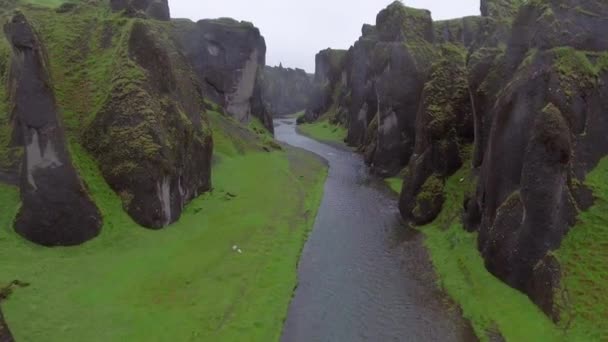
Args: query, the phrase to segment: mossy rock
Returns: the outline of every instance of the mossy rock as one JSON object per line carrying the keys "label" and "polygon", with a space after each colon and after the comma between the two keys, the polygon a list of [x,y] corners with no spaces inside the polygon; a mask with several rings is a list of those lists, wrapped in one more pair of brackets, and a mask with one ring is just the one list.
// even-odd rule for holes
{"label": "mossy rock", "polygon": [[424,225],[433,221],[441,211],[445,198],[443,191],[444,185],[444,180],[436,175],[431,175],[422,186],[416,197],[414,209],[412,211],[412,219],[416,225]]}

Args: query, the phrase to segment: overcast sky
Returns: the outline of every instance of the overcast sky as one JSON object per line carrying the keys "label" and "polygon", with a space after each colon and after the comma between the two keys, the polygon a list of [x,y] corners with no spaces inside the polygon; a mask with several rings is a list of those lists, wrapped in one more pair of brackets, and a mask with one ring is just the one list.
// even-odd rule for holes
{"label": "overcast sky", "polygon": [[[267,65],[278,65],[281,61],[285,67],[295,67],[302,68],[312,73],[314,72],[314,57],[317,52],[328,47],[347,49],[361,36],[361,28],[364,23],[374,24],[377,13],[393,1],[391,0],[212,0],[169,0],[172,18],[189,18],[193,20],[208,18],[228,17],[253,22],[261,31],[267,42]],[[479,14],[479,0],[404,0],[403,3],[411,7],[431,9],[434,20],[448,19]]]}

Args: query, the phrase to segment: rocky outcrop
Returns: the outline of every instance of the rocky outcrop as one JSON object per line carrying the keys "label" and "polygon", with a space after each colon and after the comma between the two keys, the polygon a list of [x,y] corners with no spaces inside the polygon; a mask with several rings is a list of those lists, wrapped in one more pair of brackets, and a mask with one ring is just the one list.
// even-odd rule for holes
{"label": "rocky outcrop", "polygon": [[166,21],[170,20],[170,11],[168,3],[168,0],[110,0],[110,6],[113,11],[125,11],[126,15],[137,17],[148,17],[160,20]]}
{"label": "rocky outcrop", "polygon": [[44,47],[25,17],[18,12],[5,27],[5,32],[13,51],[8,79],[10,92],[11,114],[15,142],[24,147],[20,183],[22,204],[15,221],[15,230],[26,239],[45,246],[57,246],[76,245],[84,242],[99,234],[102,222],[100,213],[88,194],[84,185],[72,164],[47,68],[47,59],[44,52]]}
{"label": "rocky outcrop", "polygon": [[201,115],[205,110],[202,94],[202,88],[192,69],[164,30],[164,26],[157,26],[150,22],[136,21],[129,30],[119,68],[114,71],[112,86],[108,97],[85,134],[85,146],[98,160],[105,179],[120,196],[127,211],[140,225],[151,228],[161,228],[178,220],[185,205],[192,199],[210,189],[212,139],[205,118]]}
{"label": "rocky outcrop", "polygon": [[297,69],[285,68],[281,66],[277,67],[265,67],[263,76],[262,87],[263,100],[266,104],[269,111],[275,116],[283,116],[295,113],[305,109],[309,102],[311,95],[313,78],[301,69]]}
{"label": "rocky outcrop", "polygon": [[263,68],[265,64],[266,47],[265,42],[258,29],[248,22],[241,22],[228,18],[222,18],[214,20],[202,20],[196,23],[186,20],[175,21],[173,34],[180,43],[180,48],[189,60],[201,82],[205,95],[215,102],[226,108],[227,112],[240,122],[247,123],[254,117],[264,123],[269,131],[273,131],[271,114],[263,104],[263,91],[258,87],[262,86]]}

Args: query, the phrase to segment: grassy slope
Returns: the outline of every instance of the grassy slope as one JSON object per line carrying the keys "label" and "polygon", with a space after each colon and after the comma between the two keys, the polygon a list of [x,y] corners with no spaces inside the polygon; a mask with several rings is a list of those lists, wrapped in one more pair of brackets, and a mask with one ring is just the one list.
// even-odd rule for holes
{"label": "grassy slope", "polygon": [[[213,172],[214,192],[200,197],[190,204],[179,222],[161,231],[149,231],[136,226],[122,210],[120,200],[104,182],[94,162],[76,146],[72,146],[75,161],[104,215],[105,225],[100,237],[80,247],[49,249],[32,245],[19,238],[9,226],[19,203],[16,189],[4,186],[0,187],[0,207],[10,209],[0,211],[0,285],[17,279],[31,283],[30,287],[18,290],[3,305],[7,320],[18,341],[50,341],[167,340],[262,341],[277,340],[296,279],[295,265],[321,199],[326,169],[315,157],[297,150],[266,152],[252,150],[236,137],[215,129],[214,134],[217,153]],[[232,250],[234,244],[243,250],[242,255]],[[219,124],[220,117],[215,114],[213,122]],[[231,199],[228,192],[237,196]]]}
{"label": "grassy slope", "polygon": [[344,144],[344,141],[347,135],[347,130],[343,127],[331,124],[330,122],[325,120],[321,120],[313,123],[309,123],[303,124],[298,126],[298,132],[309,137],[319,141],[328,143],[333,144],[337,143],[340,144]]}
{"label": "grassy slope", "polygon": [[569,328],[572,335],[577,336],[588,336],[582,340],[595,341],[608,341],[608,298],[606,294],[606,284],[608,284],[608,220],[606,214],[608,210],[608,158],[604,158],[599,164],[587,177],[586,183],[593,191],[597,201],[588,211],[581,213],[577,224],[569,233],[556,255],[562,266],[562,291],[558,292],[557,299],[562,305],[562,328]]}
{"label": "grassy slope", "polygon": [[[493,276],[485,269],[483,260],[476,247],[477,236],[464,230],[460,221],[461,205],[470,177],[470,170],[464,168],[448,179],[445,190],[446,200],[443,211],[433,223],[420,228],[427,237],[426,244],[439,277],[439,284],[462,309],[464,316],[471,321],[478,336],[483,340],[488,340],[488,332],[497,330],[509,341],[562,341],[561,331],[524,295],[508,286]],[[461,178],[467,181],[460,182]]]}

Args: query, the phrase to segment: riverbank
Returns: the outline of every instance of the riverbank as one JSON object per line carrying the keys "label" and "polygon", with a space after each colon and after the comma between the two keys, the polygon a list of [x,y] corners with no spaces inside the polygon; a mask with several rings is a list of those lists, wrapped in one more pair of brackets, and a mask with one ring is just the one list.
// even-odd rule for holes
{"label": "riverbank", "polygon": [[199,340],[228,341],[240,340],[269,341],[278,339],[296,281],[296,265],[322,197],[327,168],[323,161],[311,153],[288,147],[278,150],[273,140],[212,112],[215,147],[213,174],[213,192],[194,200],[177,223],[162,231],[150,231],[137,226],[122,210],[120,199],[106,184],[91,159],[77,146],[72,146],[76,163],[104,216],[105,225],[100,237],[80,247],[50,249],[33,245],[18,237],[10,226],[19,203],[18,189],[0,184],[0,287],[16,279],[31,284],[26,288],[18,288],[2,305],[5,317],[16,340],[21,341]]}

